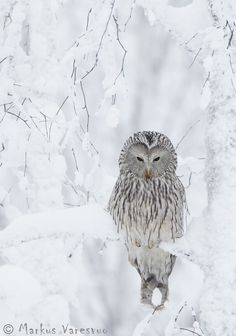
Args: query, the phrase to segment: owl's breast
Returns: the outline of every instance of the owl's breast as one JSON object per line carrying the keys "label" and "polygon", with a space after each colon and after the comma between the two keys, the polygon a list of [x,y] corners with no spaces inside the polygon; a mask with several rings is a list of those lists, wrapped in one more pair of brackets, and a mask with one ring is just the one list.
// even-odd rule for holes
{"label": "owl's breast", "polygon": [[118,218],[118,224],[124,233],[126,241],[136,245],[137,246],[147,246],[151,248],[154,246],[158,246],[160,241],[168,241],[173,240],[177,237],[182,236],[183,232],[182,217],[182,211],[178,201],[179,197],[178,192],[174,192],[170,186],[161,181],[143,181],[138,180],[120,194],[124,196],[117,199],[116,205],[119,213],[123,215]]}

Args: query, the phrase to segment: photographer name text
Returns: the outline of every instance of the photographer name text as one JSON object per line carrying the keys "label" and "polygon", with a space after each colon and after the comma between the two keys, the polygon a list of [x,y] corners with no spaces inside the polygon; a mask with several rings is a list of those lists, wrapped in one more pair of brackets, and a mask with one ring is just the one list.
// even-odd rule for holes
{"label": "photographer name text", "polygon": [[16,333],[23,335],[35,335],[39,336],[46,335],[50,336],[51,335],[58,335],[59,332],[62,335],[107,335],[107,330],[103,328],[77,328],[72,326],[68,324],[62,324],[61,326],[55,327],[50,327],[46,326],[42,323],[40,323],[37,327],[29,325],[28,323],[22,323],[17,327],[16,327],[11,324],[7,324],[3,326],[3,330],[5,335],[16,335]]}

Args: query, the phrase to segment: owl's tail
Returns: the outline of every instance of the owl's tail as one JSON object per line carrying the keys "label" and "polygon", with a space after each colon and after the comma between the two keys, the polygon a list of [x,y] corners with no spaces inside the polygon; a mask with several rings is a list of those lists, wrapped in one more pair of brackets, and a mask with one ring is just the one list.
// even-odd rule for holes
{"label": "owl's tail", "polygon": [[141,284],[141,303],[150,306],[154,308],[154,306],[152,302],[152,298],[154,289],[158,287],[158,284],[154,275],[152,275],[146,279],[143,279],[142,277]]}
{"label": "owl's tail", "polygon": [[[164,308],[164,305],[168,298],[168,294],[169,292],[168,288],[168,284],[162,284],[157,281],[155,275],[152,275],[145,279],[142,278],[141,285],[141,303],[152,307],[156,311]],[[152,302],[152,298],[155,287],[156,289],[157,287],[160,291],[162,296],[161,303],[159,306],[155,306]]]}

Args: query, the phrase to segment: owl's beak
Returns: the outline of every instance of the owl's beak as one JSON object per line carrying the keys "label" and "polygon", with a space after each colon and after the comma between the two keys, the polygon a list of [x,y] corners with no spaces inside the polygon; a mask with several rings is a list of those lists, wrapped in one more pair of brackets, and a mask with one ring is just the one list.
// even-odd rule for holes
{"label": "owl's beak", "polygon": [[144,174],[144,175],[146,179],[150,179],[152,176],[152,170],[150,169],[145,169]]}

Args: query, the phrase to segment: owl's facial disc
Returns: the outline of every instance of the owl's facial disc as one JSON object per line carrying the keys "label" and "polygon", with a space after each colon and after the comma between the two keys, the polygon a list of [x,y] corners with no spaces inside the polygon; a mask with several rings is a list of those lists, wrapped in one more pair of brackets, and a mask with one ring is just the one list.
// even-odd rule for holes
{"label": "owl's facial disc", "polygon": [[145,144],[139,143],[131,146],[127,154],[126,161],[128,167],[134,175],[144,179],[148,180],[162,176],[169,164],[169,160],[172,158],[170,152],[163,148],[157,146],[152,148],[148,148]]}

